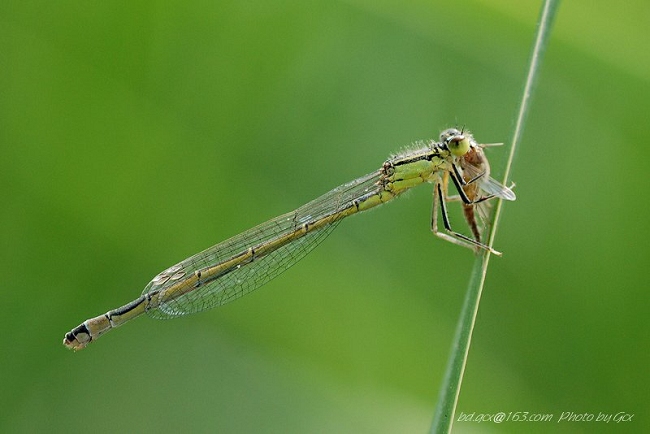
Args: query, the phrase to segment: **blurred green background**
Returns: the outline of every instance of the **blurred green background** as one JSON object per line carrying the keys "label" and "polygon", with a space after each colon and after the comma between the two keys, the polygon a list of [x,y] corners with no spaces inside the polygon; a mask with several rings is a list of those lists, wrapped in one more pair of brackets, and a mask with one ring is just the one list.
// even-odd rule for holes
{"label": "blurred green background", "polygon": [[[509,1],[248,1],[20,2],[12,0],[0,3],[0,210],[3,338],[0,372],[0,432],[286,432],[422,433],[428,431],[473,260],[472,253],[434,238],[428,231],[432,189],[423,187],[390,205],[343,222],[322,246],[293,268],[252,295],[216,310],[172,321],[138,319],[75,355],[61,345],[63,334],[84,320],[135,299],[153,275],[190,255],[312,199],[334,187],[378,168],[387,156],[417,139],[436,138],[442,128],[465,124],[481,142],[510,141],[540,3]],[[580,0],[561,5],[513,172],[518,201],[506,204],[495,248],[505,253],[491,262],[458,408],[463,413],[521,412],[554,414],[554,423],[455,423],[454,432],[641,432],[650,430],[648,291],[648,115],[650,107],[649,4],[646,0],[618,3]],[[635,414],[629,423],[556,422],[562,412]],[[507,150],[489,150],[494,174],[498,177]]]}

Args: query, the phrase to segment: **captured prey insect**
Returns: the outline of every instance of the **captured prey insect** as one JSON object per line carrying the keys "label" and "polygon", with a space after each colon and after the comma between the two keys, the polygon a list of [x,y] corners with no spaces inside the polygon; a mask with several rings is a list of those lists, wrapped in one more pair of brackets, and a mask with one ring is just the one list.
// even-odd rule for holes
{"label": "captured prey insect", "polygon": [[[434,187],[431,227],[436,235],[453,243],[477,250],[483,249],[496,254],[500,254],[482,242],[473,210],[493,197],[514,201],[516,194],[489,176],[489,166],[481,145],[477,143],[469,132],[449,128],[441,134],[439,141],[415,142],[417,148],[403,152],[390,158],[377,170],[336,188],[292,212],[277,217],[220,243],[165,270],[153,278],[137,299],[121,307],[85,321],[66,334],[63,342],[66,347],[76,350],[82,349],[105,333],[144,313],[154,318],[167,319],[194,313],[225,304],[247,294],[266,283],[297,262],[318,245],[344,218],[388,202],[413,187],[429,181]],[[448,217],[446,203],[453,200],[462,200],[466,219],[474,236],[467,236],[453,230]],[[447,192],[449,178],[458,192],[458,196],[448,197]],[[437,223],[438,207],[443,220],[444,232],[439,231]]]}
{"label": "captured prey insect", "polygon": [[[473,240],[462,234],[456,234],[450,238],[443,233],[437,235],[454,243],[466,241],[472,244],[476,241],[481,243],[481,227],[486,226],[489,218],[490,204],[488,200],[496,196],[505,198],[502,194],[504,187],[497,181],[490,177],[490,165],[482,149],[486,147],[499,146],[503,143],[493,143],[489,144],[479,144],[471,149],[458,160],[458,166],[462,170],[456,175],[463,180],[455,185],[460,194],[452,196],[446,196],[445,202],[462,201],[462,208],[465,219],[473,235]],[[442,185],[445,192],[447,191],[447,185],[449,177],[449,171],[443,175]],[[435,228],[435,219],[437,215],[434,209],[432,216],[432,228]],[[483,224],[479,224],[476,218],[476,213]],[[442,212],[443,220],[447,214]],[[492,250],[497,256],[501,254]],[[481,182],[474,182],[480,178]],[[487,193],[484,197],[481,192]],[[444,200],[439,196],[440,201]],[[514,193],[513,198],[508,200],[514,200]]]}

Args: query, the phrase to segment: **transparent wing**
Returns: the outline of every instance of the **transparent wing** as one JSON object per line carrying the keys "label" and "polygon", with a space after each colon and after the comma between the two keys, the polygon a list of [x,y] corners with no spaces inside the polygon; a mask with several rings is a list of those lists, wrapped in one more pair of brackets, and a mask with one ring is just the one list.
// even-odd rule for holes
{"label": "transparent wing", "polygon": [[[344,185],[340,186],[292,212],[282,215],[220,243],[169,268],[155,277],[143,291],[143,295],[158,293],[201,270],[239,256],[250,248],[256,249],[295,231],[304,225],[338,213],[353,206],[354,201],[365,196],[377,193],[382,189],[378,182],[381,173],[377,171]],[[224,304],[251,292],[269,281],[296,263],[317,246],[339,223],[341,219],[333,219],[332,222],[307,233],[303,236],[285,244],[259,258],[243,263],[225,274],[196,288],[178,297],[161,303],[158,308],[146,311],[151,317],[163,319],[194,313]]]}
{"label": "transparent wing", "polygon": [[463,173],[463,177],[467,183],[469,180],[476,179],[480,189],[488,195],[492,195],[507,200],[513,201],[517,198],[512,190],[491,177],[490,176],[490,167],[482,147],[478,146],[473,148],[465,155],[459,159],[460,167]]}
{"label": "transparent wing", "polygon": [[486,194],[493,195],[502,199],[512,201],[516,200],[516,196],[514,192],[509,188],[500,183],[500,182],[489,176],[480,179],[480,187]]}
{"label": "transparent wing", "polygon": [[479,185],[480,189],[488,195],[492,195],[507,200],[512,201],[516,200],[516,195],[512,190],[493,178],[489,174],[489,167],[483,164],[479,165],[469,164],[463,163],[461,159],[461,167],[463,171],[464,178],[467,180],[479,177],[481,177],[475,181]]}

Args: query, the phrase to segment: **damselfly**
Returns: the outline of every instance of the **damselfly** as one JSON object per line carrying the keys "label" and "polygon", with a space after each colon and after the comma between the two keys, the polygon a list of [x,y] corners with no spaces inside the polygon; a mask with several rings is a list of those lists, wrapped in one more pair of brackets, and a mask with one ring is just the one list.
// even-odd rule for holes
{"label": "damselfly", "polygon": [[[167,319],[194,313],[225,304],[253,291],[296,263],[320,243],[334,228],[344,218],[388,202],[411,188],[426,182],[432,183],[434,188],[431,227],[434,234],[453,243],[477,250],[483,249],[496,254],[501,254],[482,242],[479,227],[473,210],[493,197],[514,201],[516,194],[489,176],[489,167],[483,149],[486,145],[478,144],[469,132],[450,128],[441,134],[439,141],[416,142],[413,149],[391,157],[376,171],[338,187],[292,212],[277,217],[220,243],[165,270],[152,279],[139,298],[126,305],[85,321],[66,334],[63,342],[66,347],[76,350],[82,349],[103,334],[144,313],[154,318]],[[463,201],[464,212],[472,233],[471,237],[452,230],[445,203],[454,200]],[[449,197],[447,193],[449,178],[458,192],[458,196]],[[438,207],[443,220],[444,232],[439,231],[437,223]]]}

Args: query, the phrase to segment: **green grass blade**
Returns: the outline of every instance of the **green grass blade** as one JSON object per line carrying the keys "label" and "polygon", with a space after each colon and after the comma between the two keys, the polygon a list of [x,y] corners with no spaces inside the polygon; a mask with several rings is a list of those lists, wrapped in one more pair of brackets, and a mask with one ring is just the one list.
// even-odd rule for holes
{"label": "green grass blade", "polygon": [[[449,433],[452,427],[473,331],[491,253],[483,250],[477,257],[472,270],[466,295],[452,345],[452,349],[441,389],[430,433]],[[542,61],[544,51],[548,44],[554,17],[559,5],[559,0],[545,0],[542,7],[526,80],[508,158],[504,172],[503,183],[507,185],[515,153],[521,138],[527,114],[529,109],[532,92]],[[502,201],[498,199],[492,218],[488,244],[492,247],[501,212]]]}

